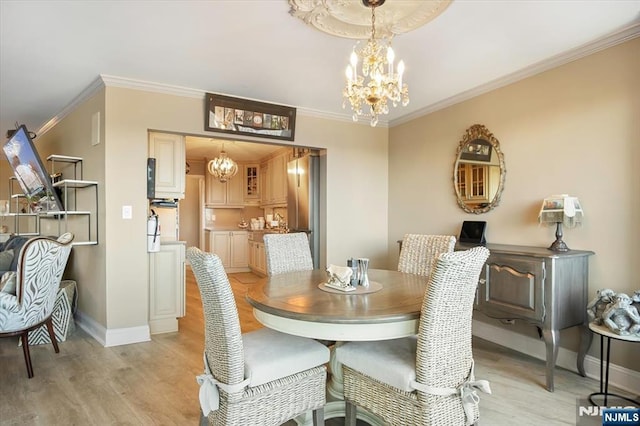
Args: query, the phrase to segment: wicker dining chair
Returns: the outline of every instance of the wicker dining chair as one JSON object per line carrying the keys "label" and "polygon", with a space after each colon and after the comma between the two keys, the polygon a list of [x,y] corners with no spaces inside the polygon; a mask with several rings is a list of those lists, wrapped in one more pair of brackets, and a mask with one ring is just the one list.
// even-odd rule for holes
{"label": "wicker dining chair", "polygon": [[205,252],[191,246],[186,252],[201,294],[205,324],[205,349],[204,354],[205,374],[198,376],[197,380],[200,385],[200,402],[203,415],[207,417],[209,425],[241,426],[254,425],[275,426],[313,409],[313,425],[323,424],[326,386],[326,364],[329,360],[329,349],[314,340],[282,333],[266,328],[242,334],[236,305],[229,281],[221,261],[217,255]]}
{"label": "wicker dining chair", "polygon": [[476,423],[479,417],[477,389],[490,393],[488,381],[475,381],[472,352],[472,311],[474,298],[480,273],[490,252],[484,247],[476,247],[465,251],[441,254],[438,259],[428,285],[422,307],[418,335],[400,339],[374,342],[348,342],[336,348],[336,359],[342,365],[346,406],[346,425],[356,425],[356,406],[361,407],[380,417],[389,424],[407,426],[413,425],[456,426]]}
{"label": "wicker dining chair", "polygon": [[403,239],[398,264],[398,271],[403,272],[417,274],[428,277],[436,262],[440,254],[453,251],[456,241],[456,236],[440,235],[406,234]]}
{"label": "wicker dining chair", "polygon": [[313,270],[313,264],[308,237],[306,233],[301,232],[299,233],[273,234],[265,234],[263,238],[265,249],[267,273],[270,276],[290,272]]}

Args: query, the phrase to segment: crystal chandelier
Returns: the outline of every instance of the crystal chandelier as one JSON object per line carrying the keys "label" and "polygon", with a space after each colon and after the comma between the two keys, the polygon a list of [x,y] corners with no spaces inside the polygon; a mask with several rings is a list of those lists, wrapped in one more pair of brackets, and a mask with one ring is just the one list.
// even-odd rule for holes
{"label": "crystal chandelier", "polygon": [[[358,121],[359,116],[371,116],[371,126],[375,127],[378,122],[378,116],[382,114],[388,114],[389,110],[388,101],[392,103],[395,108],[400,101],[404,107],[409,103],[408,86],[401,81],[404,71],[404,61],[400,61],[394,71],[394,63],[395,55],[389,39],[375,40],[375,8],[383,4],[385,0],[362,0],[364,5],[371,8],[372,18],[371,36],[364,47],[359,48],[360,42],[355,45],[350,59],[350,63],[346,69],[346,86],[343,92],[343,108],[345,108],[348,100],[353,111],[353,120]],[[359,61],[361,62],[362,75],[359,75],[357,66]],[[365,111],[368,105],[369,110]]]}
{"label": "crystal chandelier", "polygon": [[207,167],[210,174],[216,178],[222,183],[226,182],[234,176],[235,176],[238,170],[237,163],[227,156],[227,154],[224,150],[224,144],[219,157],[215,158],[209,162]]}

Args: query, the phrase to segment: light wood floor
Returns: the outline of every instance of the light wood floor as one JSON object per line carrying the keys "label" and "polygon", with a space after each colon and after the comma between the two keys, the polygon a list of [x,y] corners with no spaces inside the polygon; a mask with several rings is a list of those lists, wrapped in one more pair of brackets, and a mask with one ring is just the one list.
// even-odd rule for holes
{"label": "light wood floor", "polygon": [[[21,350],[13,338],[0,339],[0,425],[197,425],[199,417],[198,386],[194,377],[202,372],[203,330],[202,309],[195,280],[188,269],[187,278],[187,315],[180,320],[180,332],[152,336],[151,342],[104,348],[80,329],[60,345],[60,354],[55,354],[51,345],[32,346],[31,352],[35,377],[28,380]],[[545,367],[543,362],[479,339],[473,341],[477,378],[490,380],[493,395],[480,394],[481,426],[520,425],[572,425],[576,423],[576,400],[598,390],[598,382],[559,368],[555,372],[555,393],[544,390]],[[253,274],[230,274],[244,332],[260,328],[243,296],[247,288],[259,281]],[[340,424],[340,420],[334,419],[330,424]]]}

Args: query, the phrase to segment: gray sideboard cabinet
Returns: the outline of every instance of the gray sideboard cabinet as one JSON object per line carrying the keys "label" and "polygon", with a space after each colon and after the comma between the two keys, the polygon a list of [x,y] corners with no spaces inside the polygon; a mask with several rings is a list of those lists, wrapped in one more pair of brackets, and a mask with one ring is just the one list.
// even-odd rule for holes
{"label": "gray sideboard cabinet", "polygon": [[[553,392],[554,388],[553,374],[557,358],[559,343],[559,331],[574,326],[582,326],[581,335],[582,341],[577,363],[578,371],[584,376],[584,347],[590,343],[591,335],[587,329],[586,310],[588,299],[588,267],[589,257],[595,253],[591,251],[572,250],[565,252],[555,252],[546,248],[492,244],[487,244],[490,254],[479,281],[475,308],[489,317],[504,320],[523,320],[538,327],[546,347],[546,386],[548,391]],[[460,244],[457,249],[464,249],[469,247]]]}

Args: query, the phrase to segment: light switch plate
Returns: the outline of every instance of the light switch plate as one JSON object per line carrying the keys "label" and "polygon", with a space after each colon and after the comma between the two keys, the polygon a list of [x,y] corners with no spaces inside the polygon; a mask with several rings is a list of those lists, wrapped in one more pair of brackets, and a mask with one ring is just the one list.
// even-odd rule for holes
{"label": "light switch plate", "polygon": [[126,205],[124,206],[122,206],[122,218],[125,219],[132,219],[132,206]]}

